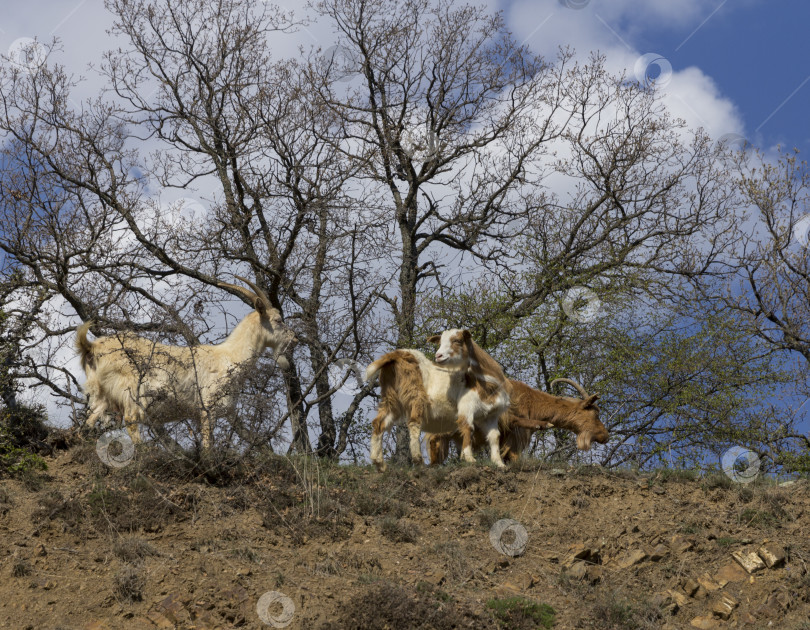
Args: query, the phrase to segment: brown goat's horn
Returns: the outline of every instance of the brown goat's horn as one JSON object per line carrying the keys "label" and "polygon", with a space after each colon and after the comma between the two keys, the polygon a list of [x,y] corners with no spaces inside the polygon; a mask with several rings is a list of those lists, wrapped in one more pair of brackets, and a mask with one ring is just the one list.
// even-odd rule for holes
{"label": "brown goat's horn", "polygon": [[558,378],[553,380],[550,384],[552,391],[556,383],[566,383],[572,385],[580,394],[583,399],[587,399],[589,396],[588,392],[581,385],[575,381],[571,379],[565,378]]}

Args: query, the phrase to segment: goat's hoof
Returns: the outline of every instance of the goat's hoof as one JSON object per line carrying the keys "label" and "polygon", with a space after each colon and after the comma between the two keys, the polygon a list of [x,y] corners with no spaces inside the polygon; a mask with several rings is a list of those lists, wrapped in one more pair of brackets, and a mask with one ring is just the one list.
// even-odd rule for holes
{"label": "goat's hoof", "polygon": [[373,462],[378,472],[384,472],[386,469],[386,464],[383,462],[377,461]]}

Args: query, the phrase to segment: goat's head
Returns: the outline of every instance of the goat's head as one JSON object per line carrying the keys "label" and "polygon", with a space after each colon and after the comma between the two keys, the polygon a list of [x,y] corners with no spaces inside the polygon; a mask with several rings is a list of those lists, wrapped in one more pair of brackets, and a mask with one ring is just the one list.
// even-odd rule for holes
{"label": "goat's head", "polygon": [[284,355],[286,351],[295,345],[298,341],[294,332],[283,322],[279,310],[272,306],[268,297],[264,291],[254,283],[240,276],[234,276],[239,280],[249,286],[252,291],[240,286],[222,282],[218,284],[225,288],[235,289],[251,301],[258,315],[262,337],[261,341],[265,347],[272,347],[277,363],[284,369],[289,368],[289,363]]}
{"label": "goat's head", "polygon": [[609,434],[606,428],[599,418],[599,409],[595,404],[599,397],[595,394],[591,395],[578,383],[570,379],[558,378],[551,382],[552,389],[556,383],[561,382],[567,383],[575,387],[583,399],[566,398],[577,405],[578,409],[573,420],[576,425],[577,441],[577,449],[582,450],[589,450],[593,441],[603,444],[607,443]]}
{"label": "goat's head", "polygon": [[426,340],[430,343],[438,344],[438,348],[435,355],[435,363],[445,366],[459,366],[469,361],[471,337],[469,330],[451,329],[443,332],[439,335],[433,335]]}

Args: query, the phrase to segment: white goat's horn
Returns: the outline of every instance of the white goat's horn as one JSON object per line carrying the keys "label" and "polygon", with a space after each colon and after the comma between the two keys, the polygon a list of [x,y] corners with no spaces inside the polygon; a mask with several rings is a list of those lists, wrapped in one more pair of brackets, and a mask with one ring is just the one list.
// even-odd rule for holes
{"label": "white goat's horn", "polygon": [[262,300],[268,309],[273,308],[268,297],[265,292],[254,283],[243,277],[235,275],[234,277],[248,285],[254,292],[257,297]]}

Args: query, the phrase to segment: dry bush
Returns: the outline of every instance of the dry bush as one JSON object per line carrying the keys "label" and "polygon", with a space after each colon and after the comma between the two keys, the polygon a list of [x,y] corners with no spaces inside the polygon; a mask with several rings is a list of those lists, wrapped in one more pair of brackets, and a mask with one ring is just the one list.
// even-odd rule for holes
{"label": "dry bush", "polygon": [[113,588],[116,598],[122,601],[135,602],[143,600],[143,590],[146,584],[146,580],[141,569],[135,566],[130,565],[126,565],[113,575]]}
{"label": "dry bush", "polygon": [[423,630],[459,630],[486,627],[492,627],[491,622],[482,624],[481,619],[474,617],[471,610],[460,603],[444,601],[433,590],[420,592],[408,586],[393,584],[389,582],[379,582],[368,587],[340,607],[343,612],[334,620],[321,625],[319,630],[412,630],[416,628]]}
{"label": "dry bush", "polygon": [[125,562],[132,563],[140,562],[149,557],[159,557],[161,554],[152,544],[142,538],[132,537],[119,538],[113,545],[113,554],[121,560]]}

